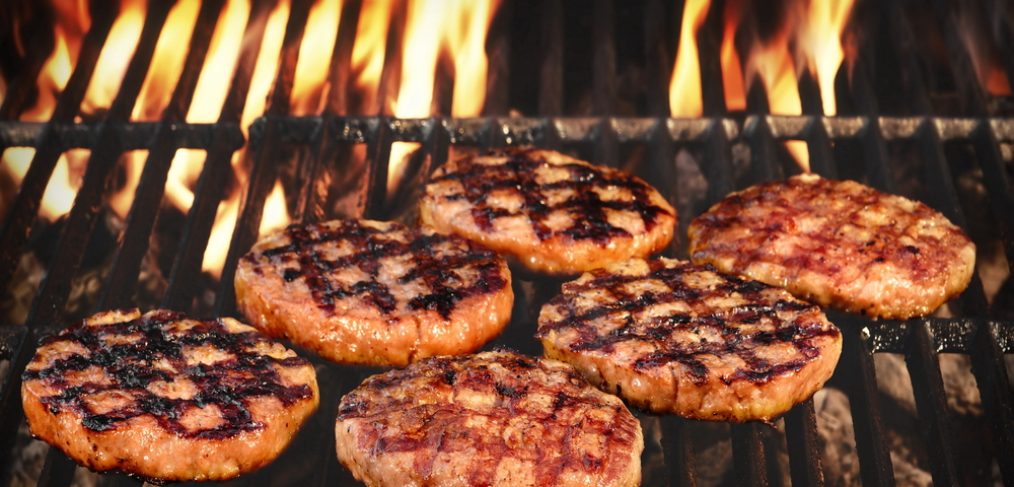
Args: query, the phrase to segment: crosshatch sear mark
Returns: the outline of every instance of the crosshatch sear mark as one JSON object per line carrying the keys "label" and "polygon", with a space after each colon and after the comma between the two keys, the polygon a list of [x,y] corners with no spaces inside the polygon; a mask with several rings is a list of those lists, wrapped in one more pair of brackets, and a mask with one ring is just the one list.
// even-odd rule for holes
{"label": "crosshatch sear mark", "polygon": [[[619,342],[640,341],[655,343],[657,350],[637,358],[634,363],[635,368],[643,370],[662,366],[674,362],[683,364],[695,382],[702,383],[708,380],[709,369],[699,358],[705,355],[736,355],[746,364],[729,376],[720,378],[729,384],[738,380],[763,383],[780,374],[800,369],[819,355],[819,350],[811,341],[817,337],[838,335],[840,331],[820,320],[809,320],[802,316],[810,312],[820,313],[818,306],[794,299],[771,300],[762,294],[773,286],[731,275],[719,273],[710,266],[680,262],[671,267],[661,260],[649,261],[650,271],[646,274],[611,274],[604,270],[592,272],[593,278],[585,282],[564,284],[563,292],[546,304],[560,310],[563,317],[556,321],[541,323],[537,335],[541,338],[556,330],[571,329],[578,331],[578,338],[567,346],[575,352],[608,351]],[[630,324],[631,316],[652,307],[678,302],[702,304],[707,298],[737,295],[746,300],[745,304],[704,314],[674,313],[642,320],[638,327]],[[759,346],[769,346],[777,343],[790,343],[798,353],[798,358],[774,364],[760,358],[753,353]],[[698,330],[702,328],[713,328],[721,339],[714,341],[702,340],[696,343],[670,341],[669,336],[678,329]],[[624,292],[624,286],[641,280],[659,280],[667,287],[666,292],[647,292],[634,295]],[[594,321],[615,314],[627,315],[627,323],[608,334],[601,334],[590,324]],[[614,298],[612,302],[581,308],[577,304],[578,294],[592,290],[601,291]],[[715,273],[722,281],[712,288],[696,287],[685,280],[689,274],[702,272]],[[769,329],[744,333],[739,327],[744,324],[756,324],[763,320],[769,324]],[[791,319],[783,319],[781,312],[791,312]]]}
{"label": "crosshatch sear mark", "polygon": [[[378,279],[383,259],[408,256],[409,269],[395,280],[401,285],[420,280],[426,291],[407,299],[406,306],[412,310],[426,309],[435,311],[447,319],[458,302],[471,296],[495,292],[506,286],[496,253],[458,237],[436,234],[422,234],[398,225],[386,230],[363,225],[359,220],[341,220],[337,226],[330,227],[323,224],[291,225],[284,231],[290,243],[260,251],[259,255],[273,260],[286,267],[281,272],[285,282],[304,281],[319,308],[333,312],[336,300],[357,297],[377,308],[384,314],[392,314],[398,309],[398,302],[389,285]],[[369,278],[348,284],[339,283],[334,277],[334,272],[354,267],[360,270]],[[355,251],[346,255],[329,259],[322,256],[322,247],[329,244],[339,245],[347,241]],[[453,270],[474,270],[476,276],[465,283]],[[400,231],[407,237],[403,242],[397,235]],[[255,252],[244,257],[255,261]],[[438,249],[449,246],[450,250],[442,252]]]}
{"label": "crosshatch sear mark", "polygon": [[[606,210],[634,212],[640,216],[647,232],[653,228],[661,215],[671,215],[670,211],[651,203],[650,193],[654,191],[644,182],[623,172],[577,163],[552,164],[551,168],[567,171],[570,176],[564,180],[541,184],[536,179],[537,170],[549,163],[533,156],[533,151],[512,149],[504,153],[495,153],[491,155],[505,155],[509,158],[502,164],[489,165],[474,163],[475,154],[458,160],[458,170],[434,177],[433,182],[453,180],[460,182],[464,189],[463,193],[452,195],[448,199],[455,200],[466,199],[472,206],[472,217],[477,226],[486,231],[492,230],[494,219],[520,215],[528,218],[537,237],[543,241],[558,235],[564,235],[574,240],[590,240],[603,243],[616,236],[628,236],[629,232],[610,223]],[[514,191],[523,198],[524,204],[516,211],[491,206],[486,199],[493,191]],[[545,224],[547,217],[557,210],[566,210],[574,222],[565,229],[554,231]],[[629,201],[602,200],[593,188],[619,187],[628,190],[632,196]],[[574,195],[556,204],[548,204],[547,191],[573,189]]]}
{"label": "crosshatch sear mark", "polygon": [[[88,357],[76,353],[55,361],[43,368],[23,373],[23,381],[43,380],[63,389],[62,393],[40,398],[53,414],[68,410],[80,414],[84,428],[99,432],[115,429],[124,422],[143,415],[151,415],[163,429],[185,438],[220,439],[232,437],[246,431],[260,430],[265,426],[254,419],[248,407],[248,400],[257,397],[274,397],[287,406],[312,397],[314,391],[307,385],[286,386],[276,367],[306,367],[310,362],[296,356],[278,359],[252,351],[269,338],[255,332],[231,333],[220,319],[200,321],[177,337],[168,335],[173,323],[187,319],[182,313],[160,310],[133,319],[101,326],[89,326],[82,322],[42,341],[41,346],[64,342],[79,344],[90,351]],[[214,406],[221,412],[222,422],[213,428],[192,430],[180,423],[188,408]],[[187,379],[196,386],[197,394],[190,399],[173,399],[154,394],[145,388],[154,381],[174,382]],[[91,410],[86,397],[114,390],[127,392],[133,399],[128,404],[100,414]],[[210,346],[229,355],[230,359],[210,365],[205,364],[187,365],[183,352],[184,347]],[[76,386],[68,386],[66,375],[95,366],[101,367],[111,380],[104,382],[89,382]],[[176,370],[171,373],[155,366],[164,359]],[[254,377],[258,380],[237,381],[236,376]],[[120,343],[114,338],[140,336]]]}

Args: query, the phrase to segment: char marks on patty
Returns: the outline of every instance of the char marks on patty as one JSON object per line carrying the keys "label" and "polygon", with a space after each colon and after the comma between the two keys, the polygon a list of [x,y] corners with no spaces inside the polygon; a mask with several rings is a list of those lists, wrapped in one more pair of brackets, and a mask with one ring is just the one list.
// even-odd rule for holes
{"label": "char marks on patty", "polygon": [[609,167],[593,165],[557,152],[523,148],[494,149],[485,154],[467,154],[449,162],[434,173],[421,202],[421,220],[442,232],[458,234],[512,256],[531,270],[556,274],[570,274],[592,268],[613,259],[647,255],[664,247],[672,238],[675,210],[656,190],[639,178]]}
{"label": "char marks on patty", "polygon": [[456,480],[472,485],[582,485],[582,481],[596,485],[634,485],[640,477],[640,453],[644,445],[639,424],[619,399],[596,390],[566,364],[504,352],[488,352],[472,356],[431,358],[404,368],[371,377],[341,400],[336,426],[339,459],[369,485],[402,485],[415,482],[439,485]]}
{"label": "char marks on patty", "polygon": [[[572,363],[592,380],[651,410],[704,419],[767,419],[799,401],[795,398],[768,398],[779,404],[751,404],[752,399],[742,394],[749,389],[765,390],[770,383],[792,381],[794,375],[815,362],[830,362],[826,375],[812,382],[801,378],[801,388],[812,393],[827,379],[840,351],[840,331],[828,322],[818,307],[794,298],[783,290],[756,281],[717,272],[712,267],[665,259],[646,261],[636,259],[593,271],[563,285],[562,293],[548,302],[540,312],[538,333],[549,355]],[[700,397],[711,397],[709,401],[696,401]]]}
{"label": "char marks on patty", "polygon": [[824,305],[884,318],[905,318],[928,314],[966,287],[974,270],[975,246],[961,230],[942,215],[921,203],[898,196],[885,194],[853,181],[837,181],[806,174],[779,181],[760,184],[730,195],[693,220],[688,231],[691,257],[694,262],[709,263],[723,271],[740,273],[770,284],[783,286],[799,297]]}

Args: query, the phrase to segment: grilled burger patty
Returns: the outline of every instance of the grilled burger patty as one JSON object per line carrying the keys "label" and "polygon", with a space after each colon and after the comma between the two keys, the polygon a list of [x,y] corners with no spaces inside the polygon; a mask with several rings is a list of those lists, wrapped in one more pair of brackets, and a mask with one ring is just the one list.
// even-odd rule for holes
{"label": "grilled burger patty", "polygon": [[640,424],[619,399],[591,387],[570,366],[553,360],[538,359],[507,352],[486,352],[471,356],[430,358],[403,369],[372,376],[341,400],[336,425],[337,458],[359,479],[371,486],[395,486],[418,485],[602,486],[637,485],[640,480],[640,455],[644,447]]}
{"label": "grilled burger patty", "polygon": [[142,315],[136,310],[101,312],[43,341],[23,375],[22,394],[23,407],[32,433],[95,471],[117,470],[151,479],[175,481],[229,479],[269,463],[283,450],[303,422],[318,406],[318,392],[314,369],[307,361],[248,326],[228,318],[200,322],[173,311],[159,310]]}
{"label": "grilled burger patty", "polygon": [[641,179],[611,168],[593,165],[554,151],[515,148],[497,150],[484,155],[472,154],[449,162],[435,171],[420,203],[421,221],[444,233],[453,233],[484,244],[497,251],[513,257],[529,270],[560,275],[573,274],[598,267],[613,261],[638,256],[645,257],[665,247],[672,240],[676,211],[660,194]]}
{"label": "grilled burger patty", "polygon": [[968,285],[974,269],[975,246],[963,232],[942,215],[923,204],[898,196],[885,194],[853,181],[834,181],[807,174],[793,177],[785,181],[761,184],[730,195],[694,220],[689,227],[689,243],[692,261],[709,263],[723,271],[740,273],[767,283],[784,287],[797,296],[824,305],[884,318],[905,318],[929,314]]}
{"label": "grilled burger patty", "polygon": [[315,224],[291,226],[258,242],[239,262],[234,281],[238,307],[253,324],[272,336],[284,337],[334,362],[381,365],[403,365],[425,356],[470,353],[497,335],[510,320],[513,298],[510,274],[505,261],[493,252],[461,238],[411,230],[398,223],[363,220],[340,220]]}
{"label": "grilled burger patty", "polygon": [[650,261],[635,259],[590,272],[563,285],[561,294],[549,301],[540,312],[538,330],[546,355],[572,364],[594,383],[627,399],[631,403],[657,413],[672,413],[692,419],[742,421],[771,419],[810,397],[831,376],[841,352],[841,333],[826,318],[818,307],[792,297],[787,291],[758,282],[719,272],[710,267],[664,258]]}

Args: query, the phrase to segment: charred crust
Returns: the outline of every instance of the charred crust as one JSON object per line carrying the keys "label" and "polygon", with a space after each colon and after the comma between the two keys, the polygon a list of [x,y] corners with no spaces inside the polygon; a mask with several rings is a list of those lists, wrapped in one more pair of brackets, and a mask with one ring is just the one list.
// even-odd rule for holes
{"label": "charred crust", "polygon": [[[629,211],[639,215],[647,231],[651,231],[663,215],[673,216],[670,211],[651,202],[652,188],[638,178],[613,169],[572,162],[551,165],[553,169],[567,171],[569,178],[551,183],[539,183],[536,177],[537,170],[550,165],[535,150],[514,148],[498,150],[485,155],[505,157],[504,163],[491,165],[476,163],[474,154],[455,160],[454,169],[438,172],[431,182],[458,181],[465,191],[446,196],[448,200],[467,200],[471,207],[471,215],[476,226],[483,231],[492,231],[495,219],[513,216],[523,216],[527,218],[537,238],[542,242],[559,236],[575,241],[585,240],[603,244],[616,237],[630,236],[629,232],[609,223],[606,210]],[[513,210],[491,206],[487,201],[488,196],[494,191],[513,191],[522,197],[523,203],[519,209]],[[549,229],[544,220],[556,210],[566,210],[572,218],[571,226],[558,230]],[[622,187],[632,194],[630,201],[602,200],[594,188]],[[554,204],[549,204],[546,191],[572,189],[574,196]]]}
{"label": "charred crust", "polygon": [[[116,429],[129,420],[143,416],[153,417],[159,426],[170,433],[186,438],[221,439],[232,437],[242,432],[262,429],[264,425],[253,418],[248,408],[251,399],[271,397],[288,406],[313,397],[313,391],[309,385],[286,385],[277,369],[309,366],[309,362],[299,357],[279,359],[253,352],[257,346],[269,339],[254,331],[237,333],[229,332],[221,320],[193,321],[192,327],[184,330],[175,325],[186,316],[175,312],[161,310],[148,313],[138,318],[91,327],[82,322],[44,340],[42,346],[65,342],[78,344],[88,350],[88,355],[74,354],[51,362],[39,369],[24,371],[23,381],[43,381],[60,393],[39,398],[52,414],[68,411],[77,414],[86,429],[97,432]],[[221,413],[221,423],[212,429],[190,430],[180,422],[189,408],[203,408],[214,405]],[[146,388],[154,381],[172,382],[186,379],[196,387],[197,393],[190,399],[172,399],[155,394]],[[131,397],[129,404],[100,414],[92,410],[85,397],[111,391],[125,392]],[[228,359],[211,365],[199,364],[187,366],[183,348],[207,346],[229,355]],[[103,370],[91,381],[73,385],[68,381],[68,373],[86,370],[97,366]],[[158,368],[161,363],[169,363],[173,371]]]}
{"label": "charred crust", "polygon": [[[259,272],[270,263],[272,267],[281,269],[281,278],[287,283],[302,281],[307,287],[316,305],[323,310],[333,313],[336,300],[357,298],[386,315],[395,313],[400,306],[389,285],[378,279],[383,259],[408,257],[412,268],[396,279],[401,284],[420,281],[426,291],[408,299],[406,305],[409,310],[432,310],[447,319],[460,301],[472,296],[498,292],[506,287],[500,259],[495,252],[458,237],[435,234],[423,234],[396,224],[390,230],[364,225],[358,220],[343,220],[338,222],[303,225],[291,225],[285,229],[286,244],[250,252],[255,270]],[[346,268],[359,268],[367,277],[354,283],[340,283],[334,274]],[[324,247],[349,243],[356,251],[336,258],[327,258],[323,251]],[[454,268],[475,270],[476,277],[465,283],[453,273]],[[438,252],[438,247],[451,249]],[[407,241],[400,240],[398,236],[405,236]]]}
{"label": "charred crust", "polygon": [[[710,266],[674,261],[649,261],[649,271],[643,274],[592,274],[591,279],[565,284],[562,293],[548,302],[546,306],[557,310],[561,318],[554,320],[540,320],[537,337],[544,338],[555,332],[574,332],[563,347],[574,353],[602,352],[610,354],[619,343],[641,342],[650,343],[655,350],[633,359],[632,367],[640,371],[677,364],[697,385],[708,382],[714,374],[706,364],[706,357],[737,356],[744,365],[718,379],[728,383],[743,380],[759,384],[768,382],[774,377],[798,370],[819,356],[821,352],[812,342],[820,337],[838,337],[841,333],[825,319],[818,306],[796,299],[763,283],[716,271]],[[771,363],[756,356],[754,350],[779,343],[789,343],[796,351],[796,357],[780,363]],[[685,303],[693,310],[633,319],[639,314],[654,306],[663,306],[677,302]],[[624,286],[643,280],[657,280],[663,283],[667,291],[628,294]],[[608,302],[582,307],[578,305],[581,294],[591,291],[613,297]],[[622,324],[604,333],[593,325],[594,321],[608,316],[627,316]],[[713,308],[705,303],[710,298],[721,298],[726,296],[738,297],[746,303],[734,306]],[[672,335],[678,331],[687,331],[699,337],[705,329],[718,339],[673,339]],[[708,274],[718,281],[704,288],[691,283],[690,276]],[[742,326],[750,326],[752,331],[743,331]],[[783,297],[775,299],[776,293],[782,293]]]}

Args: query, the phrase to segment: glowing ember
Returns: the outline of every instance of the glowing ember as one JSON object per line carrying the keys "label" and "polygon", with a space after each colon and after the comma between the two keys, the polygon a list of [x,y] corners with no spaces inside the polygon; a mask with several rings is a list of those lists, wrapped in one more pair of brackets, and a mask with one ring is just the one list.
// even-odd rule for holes
{"label": "glowing ember", "polygon": [[697,117],[703,115],[703,107],[701,83],[696,35],[707,14],[710,0],[688,0],[685,5],[683,16],[675,65],[670,85],[670,108],[673,116]]}

